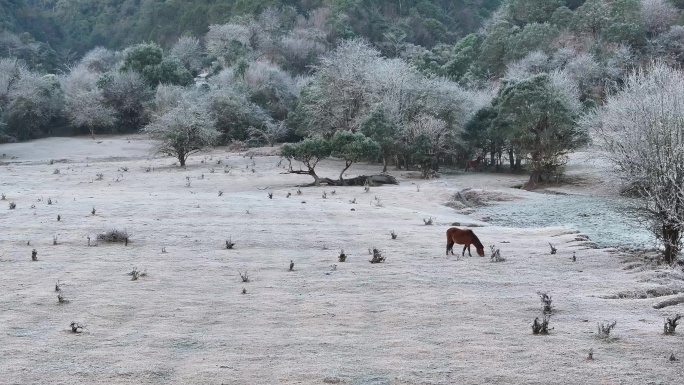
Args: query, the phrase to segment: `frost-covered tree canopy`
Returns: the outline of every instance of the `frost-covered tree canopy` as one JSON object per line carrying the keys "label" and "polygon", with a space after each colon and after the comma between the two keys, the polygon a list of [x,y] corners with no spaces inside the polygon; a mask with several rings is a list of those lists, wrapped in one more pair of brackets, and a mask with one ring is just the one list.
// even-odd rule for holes
{"label": "frost-covered tree canopy", "polygon": [[594,130],[600,146],[606,153],[607,158],[615,165],[619,175],[643,200],[644,204],[639,214],[650,222],[654,233],[665,245],[665,257],[668,262],[673,262],[681,248],[681,239],[684,229],[684,99],[684,73],[661,62],[655,62],[648,67],[634,71],[629,75],[622,90],[609,98],[601,109],[585,118],[585,125]]}

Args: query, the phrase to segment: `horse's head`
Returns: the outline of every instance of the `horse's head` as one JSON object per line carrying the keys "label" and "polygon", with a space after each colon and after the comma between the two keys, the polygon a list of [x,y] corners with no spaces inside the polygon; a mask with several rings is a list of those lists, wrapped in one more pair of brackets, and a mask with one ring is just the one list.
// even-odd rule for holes
{"label": "horse's head", "polygon": [[476,248],[477,252],[477,253],[480,257],[484,257],[485,255],[484,247],[478,247],[480,248]]}

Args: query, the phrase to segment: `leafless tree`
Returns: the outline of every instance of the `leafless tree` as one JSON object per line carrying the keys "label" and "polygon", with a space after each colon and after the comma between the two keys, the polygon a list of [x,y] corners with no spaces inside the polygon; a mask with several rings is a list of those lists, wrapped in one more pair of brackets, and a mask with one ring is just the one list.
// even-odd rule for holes
{"label": "leafless tree", "polygon": [[168,98],[158,104],[158,109],[151,122],[142,130],[152,138],[159,140],[157,151],[161,153],[176,157],[179,161],[181,167],[185,166],[185,162],[190,155],[216,143],[220,134],[215,128],[215,123],[211,116],[208,105],[208,101],[204,99],[194,91],[187,91],[180,94],[180,98],[175,104]]}
{"label": "leafless tree", "polygon": [[666,31],[670,26],[674,24],[678,17],[678,9],[668,1],[664,0],[641,0],[641,23],[644,29],[652,35],[656,35]]}
{"label": "leafless tree", "polygon": [[684,97],[684,72],[659,62],[652,62],[648,67],[636,70],[627,78],[623,90],[617,94],[609,96],[604,107],[595,113],[584,118],[584,124],[594,129],[600,146],[615,166],[624,183],[632,188],[642,198],[638,213],[639,217],[650,223],[652,232],[664,245],[664,258],[667,263],[674,263],[682,245],[681,239],[684,228]]}
{"label": "leafless tree", "polygon": [[201,68],[202,60],[202,48],[199,39],[191,36],[181,36],[178,40],[172,47],[169,52],[169,55],[179,60],[188,70],[193,71],[199,70]]}
{"label": "leafless tree", "polygon": [[250,126],[247,131],[250,136],[261,140],[262,139],[270,146],[274,146],[277,141],[281,139],[287,135],[289,130],[285,123],[281,122],[277,123],[267,122],[262,129],[260,129]]}
{"label": "leafless tree", "polygon": [[102,91],[97,85],[99,78],[98,74],[89,70],[84,66],[78,66],[71,71],[66,77],[62,78],[62,85],[65,95],[66,107],[65,111],[71,122],[76,126],[84,126],[88,128],[93,138],[96,128],[101,127],[107,127],[115,124],[115,111],[104,104],[104,97]]}

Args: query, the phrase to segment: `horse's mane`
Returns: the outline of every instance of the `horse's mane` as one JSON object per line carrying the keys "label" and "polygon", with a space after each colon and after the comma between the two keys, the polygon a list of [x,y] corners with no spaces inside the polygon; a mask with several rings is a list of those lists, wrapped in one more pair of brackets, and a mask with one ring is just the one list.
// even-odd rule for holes
{"label": "horse's mane", "polygon": [[484,249],[484,247],[479,239],[474,233],[472,230],[468,230],[472,236],[473,238],[473,243],[476,247],[478,249]]}

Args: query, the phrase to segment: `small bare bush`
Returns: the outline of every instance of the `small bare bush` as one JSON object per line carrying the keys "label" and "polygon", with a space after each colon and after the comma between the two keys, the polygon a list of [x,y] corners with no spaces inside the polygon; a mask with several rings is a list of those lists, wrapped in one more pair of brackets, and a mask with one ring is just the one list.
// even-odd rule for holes
{"label": "small bare bush", "polygon": [[101,173],[97,173],[99,174],[96,174],[96,180],[101,181],[99,180],[103,180],[104,176],[105,175]]}
{"label": "small bare bush", "polygon": [[532,327],[533,334],[537,335],[540,334],[545,335],[549,333],[549,327],[550,315],[544,315],[542,320],[540,321],[538,317],[534,320]]}
{"label": "small bare bush", "polygon": [[91,212],[92,215],[96,215],[96,208],[95,210],[94,206]]}
{"label": "small bare bush", "polygon": [[137,280],[142,277],[146,277],[148,275],[147,274],[146,270],[142,271],[141,271],[134,267],[132,271],[126,274],[132,277],[131,278],[132,281]]}
{"label": "small bare bush", "polygon": [[76,322],[71,322],[70,324],[70,328],[72,333],[82,333],[86,326]]}
{"label": "small bare bush", "polygon": [[222,196],[223,195],[223,191],[219,190],[218,195],[218,196]]}
{"label": "small bare bush", "polygon": [[274,193],[270,192],[268,194],[269,199],[273,199],[273,194]]}
{"label": "small bare bush", "polygon": [[246,288],[243,288],[241,292],[241,294],[247,294],[247,292]]}
{"label": "small bare bush", "polygon": [[433,219],[434,218],[430,217],[427,219],[423,219],[425,225],[433,225]]}
{"label": "small bare bush", "polygon": [[57,297],[59,305],[60,304],[65,304],[70,302],[64,295],[64,294],[60,292]]}
{"label": "small bare bush", "polygon": [[60,283],[59,285],[59,281],[58,279],[55,285],[55,292],[60,292],[61,290]]}
{"label": "small bare bush", "polygon": [[490,261],[493,262],[503,262],[507,260],[503,257],[502,257],[500,253],[500,249],[495,247],[494,245],[490,245],[490,252],[491,250]]}
{"label": "small bare bush", "polygon": [[57,235],[53,235],[53,245],[58,245],[58,237]]}
{"label": "small bare bush", "polygon": [[391,235],[391,239],[395,240],[396,239],[397,239],[398,234],[396,233],[394,233],[396,232],[392,230],[390,234]]}
{"label": "small bare bush", "polygon": [[617,322],[613,321],[612,323],[604,322],[606,323],[597,323],[598,334],[599,338],[603,338],[606,339],[610,337],[610,333],[612,329],[616,326]]}
{"label": "small bare bush", "polygon": [[240,276],[242,281],[243,282],[245,283],[250,281],[249,276],[247,271],[246,270],[244,274],[240,272],[239,273]]}
{"label": "small bare bush", "polygon": [[340,254],[338,258],[339,262],[345,262],[347,257],[345,253],[344,254],[344,250],[341,250]]}
{"label": "small bare bush", "polygon": [[97,240],[105,242],[118,243],[122,242],[127,244],[129,239],[130,235],[126,230],[112,229],[97,235]]}
{"label": "small bare bush", "polygon": [[2,193],[0,195],[0,200],[6,200],[6,194]]}
{"label": "small bare bush", "polygon": [[9,205],[9,209],[12,210],[16,209],[16,203],[14,202],[10,202]]}
{"label": "small bare bush", "polygon": [[556,254],[557,250],[550,242],[549,245],[551,249],[550,255],[551,254]]}
{"label": "small bare bush", "polygon": [[293,271],[294,269],[294,263],[292,259],[289,266],[289,271]]}
{"label": "small bare bush", "polygon": [[544,314],[547,314],[552,312],[553,311],[552,300],[551,296],[544,292],[537,292],[540,298],[542,306],[542,310]]}
{"label": "small bare bush", "polygon": [[299,189],[296,191],[297,195],[301,195],[302,193],[301,189]]}
{"label": "small bare bush", "polygon": [[234,245],[236,245],[232,242],[232,238],[232,237],[228,239],[230,240],[226,240],[226,249],[233,249]]}
{"label": "small bare bush", "polygon": [[369,261],[372,263],[380,263],[384,262],[386,258],[385,258],[377,248],[373,248],[372,253],[373,251],[373,256],[371,260]]}
{"label": "small bare bush", "polygon": [[664,324],[664,334],[666,334],[670,335],[675,333],[675,330],[678,325],[678,321],[683,317],[679,314],[678,313],[675,317],[667,318]]}
{"label": "small bare bush", "polygon": [[356,204],[356,198],[354,198],[348,201],[350,202],[348,203],[352,204]]}
{"label": "small bare bush", "polygon": [[327,193],[324,191],[322,194],[322,198],[325,199],[327,199]]}
{"label": "small bare bush", "polygon": [[52,202],[51,198],[48,198],[47,203],[48,205],[52,205],[53,202]]}
{"label": "small bare bush", "polygon": [[36,249],[33,249],[31,255],[32,261],[38,261],[37,256],[38,253]]}
{"label": "small bare bush", "polygon": [[59,170],[58,168],[54,170],[53,173],[53,174],[58,175],[56,174],[60,174],[60,168]]}

